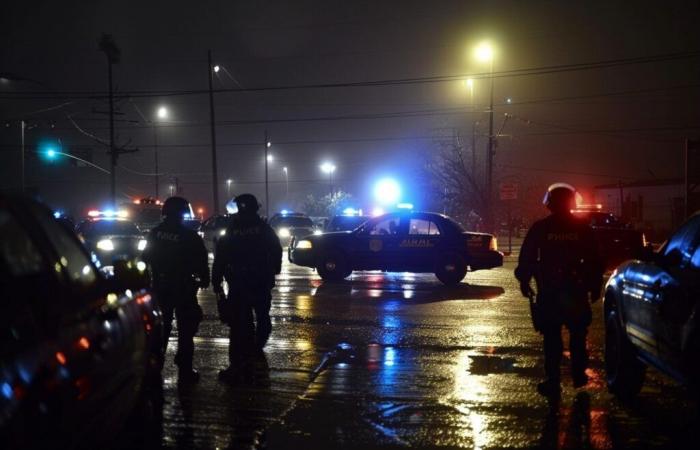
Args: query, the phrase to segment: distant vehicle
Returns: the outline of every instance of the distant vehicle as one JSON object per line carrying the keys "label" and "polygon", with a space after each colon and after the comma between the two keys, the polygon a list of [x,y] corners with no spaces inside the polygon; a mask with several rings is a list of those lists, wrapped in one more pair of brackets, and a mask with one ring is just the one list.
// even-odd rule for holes
{"label": "distant vehicle", "polygon": [[276,214],[269,220],[269,224],[276,232],[283,246],[288,246],[293,239],[297,239],[314,233],[314,224],[311,218],[302,213],[283,211]]}
{"label": "distant vehicle", "polygon": [[627,262],[617,268],[605,286],[604,313],[606,330],[605,345],[605,362],[607,382],[610,391],[622,397],[629,397],[638,393],[643,384],[646,366],[653,366],[668,375],[697,389],[700,383],[700,211],[694,215],[676,231],[657,253],[648,250],[642,259]]}
{"label": "distant vehicle", "polygon": [[160,317],[146,287],[145,267],[118,265],[115,278],[107,279],[102,275],[74,234],[56,222],[47,208],[28,199],[0,195],[0,345],[0,448],[105,448],[143,397],[148,380],[159,378],[161,327]]}
{"label": "distant vehicle", "polygon": [[351,231],[357,228],[371,218],[370,216],[344,214],[333,216],[326,226],[323,232]]}
{"label": "distant vehicle", "polygon": [[647,244],[643,233],[634,229],[629,225],[623,222],[617,217],[611,213],[602,211],[596,207],[585,207],[573,211],[574,215],[588,222],[592,229],[598,244],[598,249],[607,270],[611,270],[624,261],[638,257]]}
{"label": "distant vehicle", "polygon": [[147,243],[146,238],[133,221],[125,218],[126,213],[105,211],[107,212],[91,211],[89,218],[83,221],[77,226],[76,231],[83,241],[88,250],[94,253],[98,258],[102,265],[111,266],[115,260],[129,260],[139,257]]}
{"label": "distant vehicle", "polygon": [[[152,197],[146,197],[137,199],[132,202],[125,202],[120,207],[120,211],[126,211],[128,218],[132,220],[139,228],[142,232],[146,233],[159,224],[162,219],[161,215],[162,205],[162,201]],[[191,217],[194,217],[193,213]]]}
{"label": "distant vehicle", "polygon": [[493,235],[481,233],[467,232],[455,221],[446,216],[435,213],[406,211],[386,214],[369,220],[353,231],[325,233],[317,236],[308,236],[295,241],[294,246],[288,250],[289,261],[295,264],[315,268],[324,280],[338,281],[347,277],[355,270],[379,270],[435,273],[438,279],[446,285],[454,285],[461,281],[469,270],[473,271],[503,266],[503,254],[497,251],[497,241]]}
{"label": "distant vehicle", "polygon": [[226,231],[233,215],[216,215],[212,216],[203,222],[199,229],[199,234],[203,239],[209,253],[213,255],[219,238],[225,235]]}

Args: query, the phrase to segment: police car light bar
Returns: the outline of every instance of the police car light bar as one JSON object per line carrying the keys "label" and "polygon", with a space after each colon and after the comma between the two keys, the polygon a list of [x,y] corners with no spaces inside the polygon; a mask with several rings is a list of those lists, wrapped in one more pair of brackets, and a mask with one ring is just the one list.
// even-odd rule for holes
{"label": "police car light bar", "polygon": [[128,218],[128,212],[125,210],[113,211],[115,210],[106,210],[102,211],[96,210],[89,210],[88,213],[88,217],[97,218]]}
{"label": "police car light bar", "polygon": [[395,206],[399,209],[413,210],[413,204],[409,203],[399,203]]}

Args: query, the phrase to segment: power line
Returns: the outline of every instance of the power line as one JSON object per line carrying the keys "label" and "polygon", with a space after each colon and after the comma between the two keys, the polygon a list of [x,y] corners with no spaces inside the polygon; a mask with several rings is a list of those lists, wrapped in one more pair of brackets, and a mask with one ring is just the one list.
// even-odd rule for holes
{"label": "power line", "polygon": [[[398,85],[406,85],[447,82],[461,80],[467,77],[478,79],[486,79],[550,74],[574,71],[591,70],[623,66],[687,59],[700,56],[700,51],[678,52],[644,57],[623,58],[583,63],[567,64],[482,73],[387,79],[356,82],[306,84],[220,89],[215,89],[214,93],[234,93],[313,89],[365,87],[376,87]],[[107,94],[101,91],[26,91],[14,93],[3,93],[0,97],[6,99],[83,98],[106,98]],[[195,90],[182,90],[160,91],[139,90],[127,91],[115,95],[115,98],[123,98],[160,97],[209,94],[207,89],[197,89]]]}

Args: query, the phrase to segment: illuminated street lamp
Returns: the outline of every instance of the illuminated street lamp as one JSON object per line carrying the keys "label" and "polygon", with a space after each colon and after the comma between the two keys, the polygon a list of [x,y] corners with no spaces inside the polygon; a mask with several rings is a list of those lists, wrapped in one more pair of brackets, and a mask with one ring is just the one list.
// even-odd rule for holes
{"label": "illuminated street lamp", "polygon": [[156,112],[156,120],[151,121],[152,126],[153,130],[154,142],[154,166],[155,198],[159,198],[159,167],[158,148],[157,129],[157,125],[158,121],[164,121],[168,119],[169,113],[168,109],[164,106],[159,106]]}
{"label": "illuminated street lamp", "polygon": [[493,182],[492,183],[493,173],[494,143],[493,123],[494,115],[493,101],[494,97],[494,79],[493,75],[494,71],[495,50],[490,43],[485,41],[479,44],[475,49],[474,53],[477,60],[481,62],[489,64],[490,78],[489,126],[488,139],[487,169],[486,184],[486,193],[489,206],[486,219],[488,231],[493,231]]}
{"label": "illuminated street lamp", "polygon": [[329,185],[331,197],[333,196],[333,186],[332,177],[337,167],[332,163],[330,162],[325,162],[320,165],[320,170],[324,173],[329,175]]}
{"label": "illuminated street lamp", "polygon": [[227,199],[230,198],[230,191],[231,185],[233,181],[233,180],[229,178],[229,179],[226,180],[227,198]]}

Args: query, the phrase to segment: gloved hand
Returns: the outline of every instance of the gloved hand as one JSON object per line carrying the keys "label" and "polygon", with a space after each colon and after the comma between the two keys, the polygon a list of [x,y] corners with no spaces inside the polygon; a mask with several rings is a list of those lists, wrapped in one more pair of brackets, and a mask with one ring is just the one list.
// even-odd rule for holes
{"label": "gloved hand", "polygon": [[535,294],[530,285],[529,282],[521,282],[520,285],[520,289],[521,293],[524,297],[529,298],[535,295]]}

